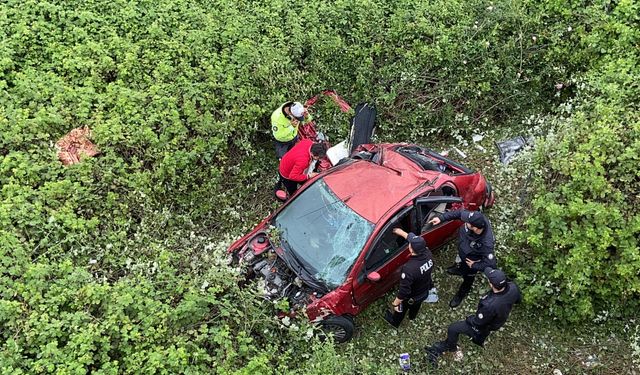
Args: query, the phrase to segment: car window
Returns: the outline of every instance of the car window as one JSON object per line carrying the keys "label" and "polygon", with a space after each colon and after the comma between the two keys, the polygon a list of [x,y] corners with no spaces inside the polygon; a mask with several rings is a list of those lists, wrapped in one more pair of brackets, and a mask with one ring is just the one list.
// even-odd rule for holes
{"label": "car window", "polygon": [[387,225],[378,239],[367,258],[366,263],[366,269],[369,271],[374,270],[381,266],[396,255],[401,249],[407,245],[407,241],[399,236],[395,235],[392,230],[396,227],[399,227],[407,231],[411,231],[410,227],[409,214],[412,210],[408,210],[400,215],[399,219],[393,224]]}
{"label": "car window", "polygon": [[322,281],[330,288],[334,288],[342,284],[373,230],[374,225],[359,215],[335,195],[322,180],[318,180],[298,196],[284,209],[277,216],[274,221],[275,225],[281,232],[282,239],[301,261],[305,267],[313,276]]}
{"label": "car window", "polygon": [[[423,221],[421,224],[421,234],[431,229],[432,225],[428,222],[438,215],[457,208],[459,207],[459,203],[453,202],[428,202],[430,203],[420,204],[419,207]],[[445,185],[425,196],[431,197],[446,196],[458,196],[455,188],[451,186]]]}
{"label": "car window", "polygon": [[425,170],[433,170],[451,175],[472,173],[472,171],[466,167],[426,148],[416,145],[402,145],[396,147],[395,151],[411,160]]}

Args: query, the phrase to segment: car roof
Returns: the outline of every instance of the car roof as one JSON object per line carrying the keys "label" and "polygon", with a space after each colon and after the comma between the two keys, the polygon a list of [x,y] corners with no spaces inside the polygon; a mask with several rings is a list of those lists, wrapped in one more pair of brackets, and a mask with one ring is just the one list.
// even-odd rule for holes
{"label": "car roof", "polygon": [[425,170],[409,159],[393,151],[395,144],[378,145],[383,150],[382,165],[370,161],[360,160],[351,163],[341,168],[336,169],[324,177],[324,181],[337,197],[353,210],[367,220],[376,224],[384,215],[390,209],[414,190],[426,182],[434,180],[440,173],[435,171]]}

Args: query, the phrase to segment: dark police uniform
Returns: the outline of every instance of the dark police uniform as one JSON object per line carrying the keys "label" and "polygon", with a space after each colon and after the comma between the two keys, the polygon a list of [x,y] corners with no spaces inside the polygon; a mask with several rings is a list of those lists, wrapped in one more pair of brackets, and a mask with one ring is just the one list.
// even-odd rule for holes
{"label": "dark police uniform", "polygon": [[397,328],[404,318],[408,309],[409,312],[409,319],[412,320],[416,317],[423,301],[428,297],[429,291],[433,286],[432,275],[432,270],[434,264],[431,251],[427,248],[420,253],[412,256],[403,266],[401,270],[401,276],[397,298],[402,300],[401,308],[401,312],[394,311],[387,314],[385,318],[390,324]]}
{"label": "dark police uniform", "polygon": [[470,337],[475,344],[482,346],[489,335],[492,331],[496,331],[504,325],[515,303],[520,303],[521,299],[521,294],[516,284],[512,282],[507,282],[503,290],[497,293],[490,291],[481,298],[476,313],[466,318],[466,320],[455,322],[448,327],[447,337],[445,341],[439,342],[426,350],[431,357],[429,361],[435,362],[435,358],[446,351],[456,351],[458,339],[460,334],[464,334]]}
{"label": "dark police uniform", "polygon": [[[461,261],[457,268],[450,273],[459,275],[463,277],[463,281],[459,288],[457,295],[463,299],[470,292],[475,278],[475,274],[482,271],[487,267],[496,268],[497,262],[494,254],[495,242],[495,238],[489,220],[483,216],[484,227],[482,232],[479,236],[470,230],[464,224],[459,230],[459,234],[458,253]],[[441,222],[453,220],[461,220],[465,222],[473,222],[470,216],[474,215],[476,211],[458,210],[456,211],[450,211],[439,215]],[[465,258],[476,261],[471,268],[465,263]]]}

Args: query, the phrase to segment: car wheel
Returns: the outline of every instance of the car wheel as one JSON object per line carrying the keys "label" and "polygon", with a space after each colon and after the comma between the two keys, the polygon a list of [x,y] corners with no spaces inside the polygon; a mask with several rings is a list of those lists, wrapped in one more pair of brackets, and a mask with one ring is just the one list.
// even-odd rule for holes
{"label": "car wheel", "polygon": [[351,318],[344,316],[331,316],[321,322],[321,327],[323,331],[327,334],[332,334],[334,341],[338,343],[343,343],[351,339],[353,335],[355,327],[353,320]]}

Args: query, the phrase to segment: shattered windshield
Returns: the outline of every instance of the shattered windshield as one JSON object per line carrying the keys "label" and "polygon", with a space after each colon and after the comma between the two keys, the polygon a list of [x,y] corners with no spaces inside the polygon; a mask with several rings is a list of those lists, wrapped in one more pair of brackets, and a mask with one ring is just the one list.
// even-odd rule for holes
{"label": "shattered windshield", "polygon": [[[282,239],[301,261],[306,269],[317,279],[323,282],[330,288],[334,288],[342,284],[347,274],[375,226],[353,211],[330,190],[323,180],[318,180],[301,194],[276,217],[274,224],[280,230]],[[346,196],[345,201],[350,198]]]}

